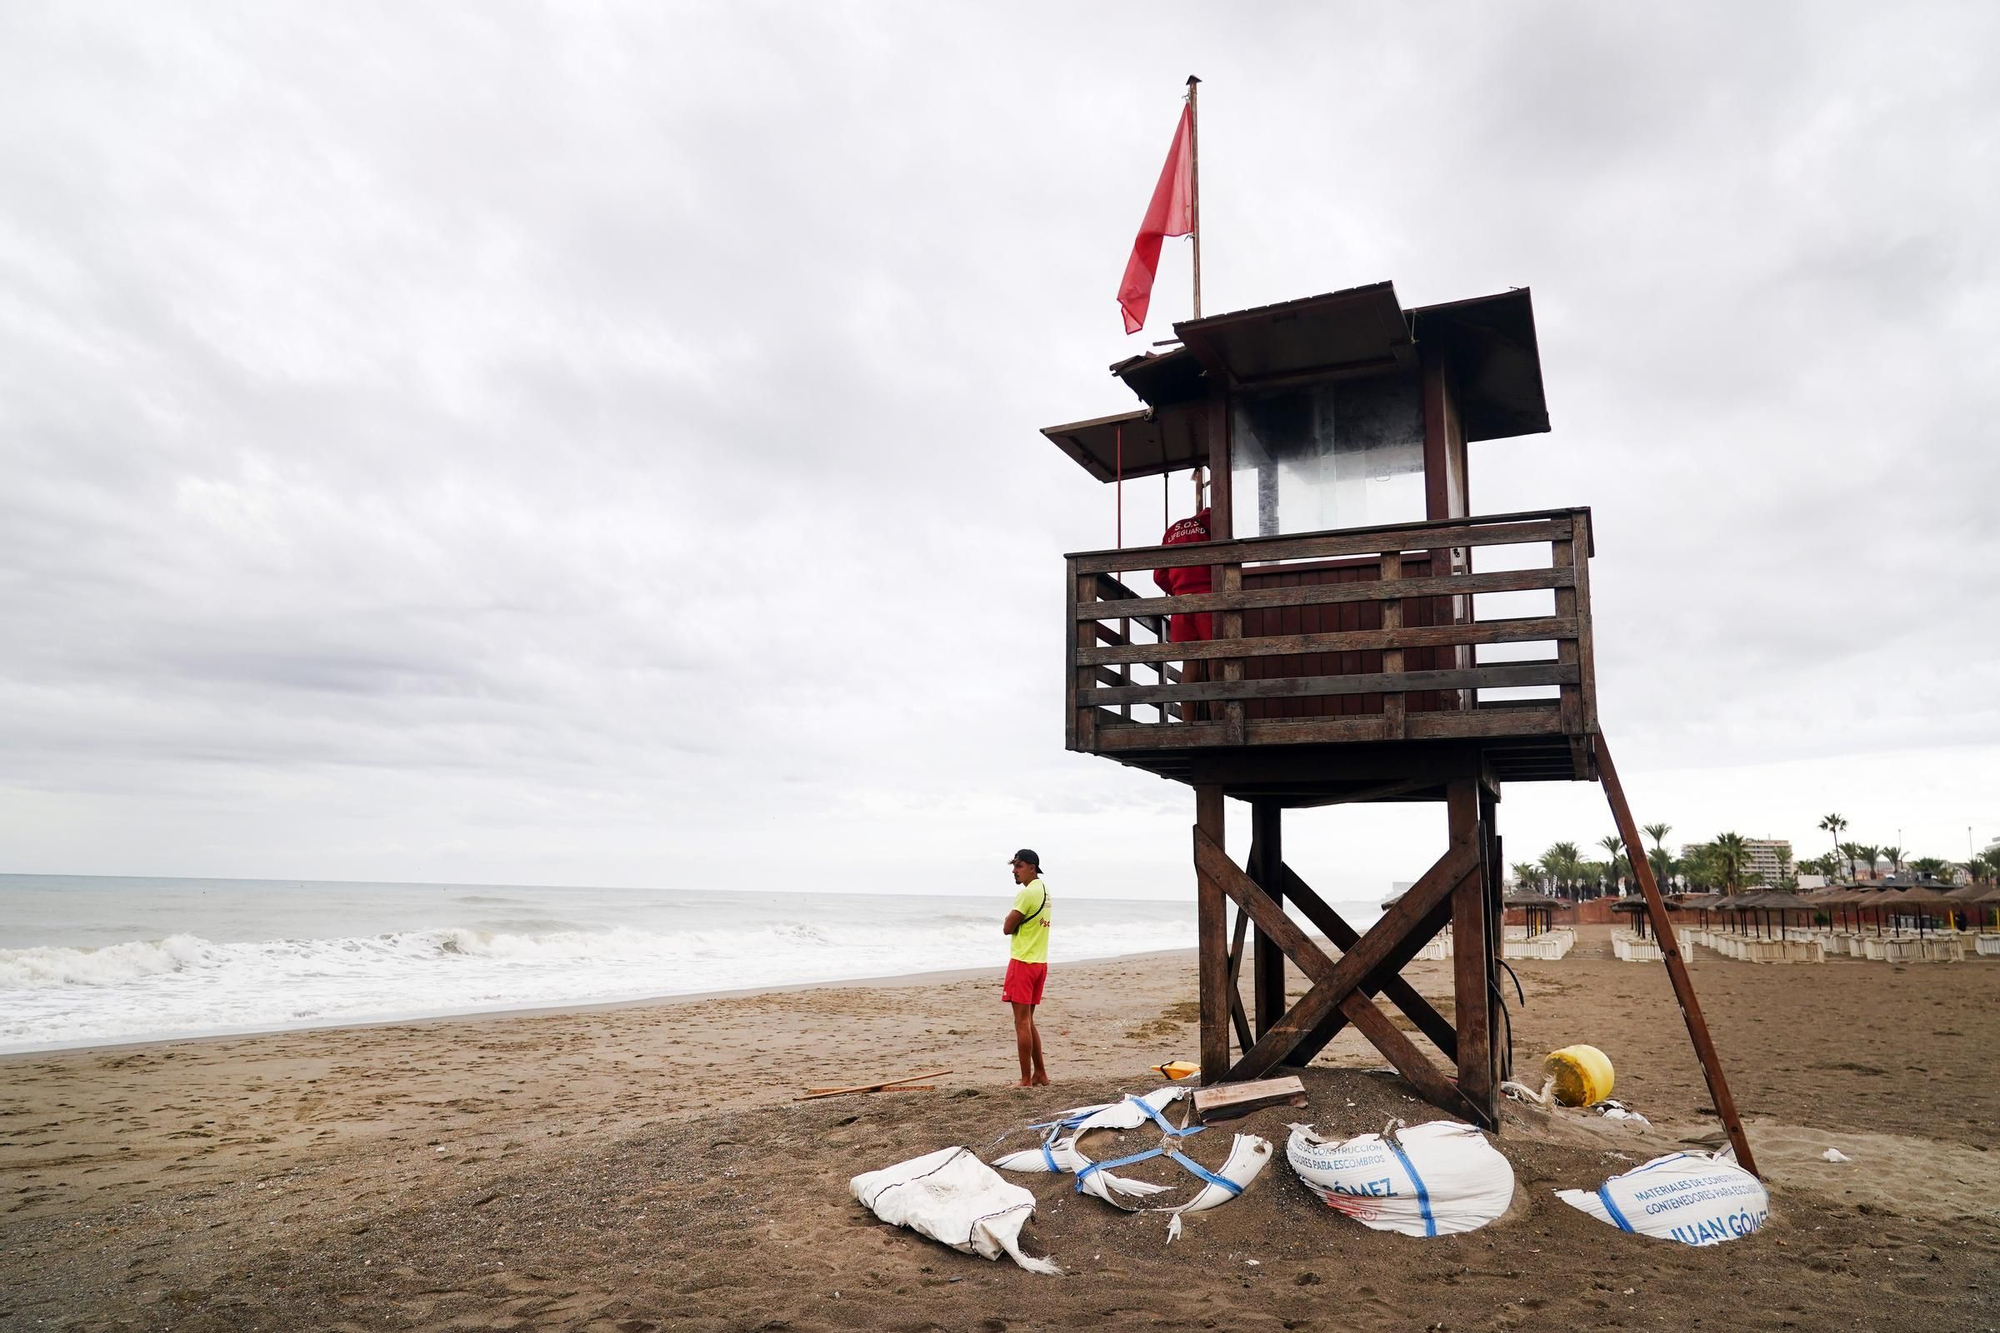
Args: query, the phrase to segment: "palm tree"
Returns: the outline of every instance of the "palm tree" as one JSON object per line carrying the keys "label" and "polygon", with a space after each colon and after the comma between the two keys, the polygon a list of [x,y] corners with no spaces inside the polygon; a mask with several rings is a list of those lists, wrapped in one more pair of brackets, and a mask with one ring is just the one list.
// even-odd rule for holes
{"label": "palm tree", "polygon": [[1541,868],[1530,861],[1512,864],[1511,870],[1517,885],[1523,888],[1540,886]]}
{"label": "palm tree", "polygon": [[1902,854],[1904,850],[1897,846],[1885,846],[1879,849],[1879,854],[1883,857],[1890,860],[1892,864],[1891,875],[1900,873],[1902,866]]}
{"label": "palm tree", "polygon": [[1717,835],[1712,844],[1718,856],[1726,893],[1733,894],[1737,892],[1749,855],[1747,841],[1742,835],[1732,832],[1726,832]]}
{"label": "palm tree", "polygon": [[1822,817],[1818,825],[1821,830],[1828,831],[1833,840],[1835,853],[1837,857],[1842,850],[1839,840],[1840,833],[1848,826],[1848,821],[1842,816],[1836,813],[1831,813]]}
{"label": "palm tree", "polygon": [[1859,879],[1858,866],[1864,849],[1859,843],[1840,843],[1837,849],[1845,861],[1850,879]]}
{"label": "palm tree", "polygon": [[1779,882],[1777,888],[1797,888],[1793,865],[1793,856],[1788,847],[1781,847],[1776,850]]}
{"label": "palm tree", "polygon": [[1909,864],[1910,871],[1918,876],[1934,879],[1948,879],[1952,868],[1950,863],[1940,858],[1932,857],[1914,858]]}
{"label": "palm tree", "polygon": [[1680,865],[1684,876],[1690,886],[1708,889],[1720,885],[1724,880],[1720,857],[1713,843],[1696,843],[1683,845]]}
{"label": "palm tree", "polygon": [[[1607,850],[1609,863],[1608,876],[1615,888],[1621,878],[1621,855],[1625,846],[1621,837],[1615,834],[1600,839],[1598,844]],[[1625,874],[1629,875],[1629,858],[1624,858],[1626,867]]]}
{"label": "palm tree", "polygon": [[1671,860],[1664,848],[1664,838],[1672,829],[1671,825],[1664,823],[1655,823],[1643,825],[1643,831],[1654,843],[1653,849],[1646,857],[1653,865],[1656,882],[1665,885],[1671,870]]}
{"label": "palm tree", "polygon": [[1876,870],[1881,853],[1881,849],[1876,845],[1858,844],[1857,849],[1857,854],[1866,864],[1869,879],[1875,878]]}
{"label": "palm tree", "polygon": [[1540,860],[1540,865],[1557,887],[1567,887],[1571,885],[1581,864],[1576,843],[1564,841],[1552,844]]}

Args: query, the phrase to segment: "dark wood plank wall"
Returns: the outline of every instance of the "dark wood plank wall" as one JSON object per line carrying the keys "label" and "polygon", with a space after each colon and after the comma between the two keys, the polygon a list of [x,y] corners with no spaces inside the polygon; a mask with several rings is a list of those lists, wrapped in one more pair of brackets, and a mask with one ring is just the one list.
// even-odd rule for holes
{"label": "dark wood plank wall", "polygon": [[[1314,606],[1255,609],[1243,612],[1243,637],[1250,638],[1302,633],[1382,629],[1383,602],[1369,601]],[[1386,668],[1382,650],[1249,658],[1244,661],[1245,679],[1380,673]],[[1386,696],[1378,693],[1303,698],[1249,700],[1244,704],[1247,720],[1384,713]],[[1380,560],[1359,560],[1242,571],[1245,589],[1379,580]],[[1450,598],[1413,598],[1400,601],[1404,627],[1450,624]],[[1459,650],[1452,648],[1405,648],[1402,670],[1415,671],[1456,666]],[[1414,691],[1406,694],[1406,712],[1433,712],[1460,707],[1460,691]],[[1404,578],[1428,576],[1429,559],[1411,554],[1401,562]]]}

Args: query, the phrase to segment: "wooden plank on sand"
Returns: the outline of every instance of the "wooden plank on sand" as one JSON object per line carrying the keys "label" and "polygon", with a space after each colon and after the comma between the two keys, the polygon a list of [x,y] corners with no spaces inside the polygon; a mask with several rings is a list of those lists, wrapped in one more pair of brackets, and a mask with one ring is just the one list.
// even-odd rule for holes
{"label": "wooden plank on sand", "polygon": [[933,1078],[952,1073],[950,1069],[940,1069],[867,1084],[836,1088],[812,1089],[794,1100],[806,1100],[829,1096],[880,1091],[914,1083],[918,1080]]}
{"label": "wooden plank on sand", "polygon": [[1295,1075],[1280,1078],[1213,1085],[1199,1089],[1194,1094],[1195,1119],[1203,1123],[1234,1118],[1265,1107],[1277,1105],[1306,1106],[1307,1098],[1302,1081]]}

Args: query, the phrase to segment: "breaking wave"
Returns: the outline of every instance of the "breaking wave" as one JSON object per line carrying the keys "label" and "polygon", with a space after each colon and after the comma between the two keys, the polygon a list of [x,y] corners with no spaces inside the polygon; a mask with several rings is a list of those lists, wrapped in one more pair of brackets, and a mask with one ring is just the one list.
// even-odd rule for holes
{"label": "breaking wave", "polygon": [[[48,946],[0,950],[0,1051],[607,1001],[995,965],[1005,959],[994,919],[959,912],[927,920],[843,919],[766,921],[745,929],[704,911],[684,929],[492,929],[445,927],[336,938],[217,942],[190,933],[90,948]],[[1055,961],[1192,946],[1192,922],[1139,911],[1122,921],[1114,904],[1104,904],[1106,918],[1055,936]],[[551,917],[531,924],[563,925]]]}

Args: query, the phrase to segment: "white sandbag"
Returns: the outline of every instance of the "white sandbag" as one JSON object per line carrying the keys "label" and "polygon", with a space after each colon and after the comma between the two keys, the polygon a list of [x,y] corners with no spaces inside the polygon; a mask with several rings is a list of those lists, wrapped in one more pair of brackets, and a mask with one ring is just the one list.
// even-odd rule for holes
{"label": "white sandbag", "polygon": [[1075,1123],[1074,1132],[1078,1136],[1096,1129],[1130,1130],[1162,1118],[1165,1107],[1187,1096],[1190,1089],[1168,1085],[1142,1096],[1128,1094],[1119,1101],[1098,1107]]}
{"label": "white sandbag", "polygon": [[1030,1127],[1079,1134],[1095,1129],[1134,1129],[1155,1118],[1168,1106],[1188,1095],[1189,1088],[1166,1085],[1144,1095],[1125,1094],[1117,1101],[1076,1107],[1060,1112],[1053,1118]]}
{"label": "white sandbag", "polygon": [[[995,1159],[993,1165],[1003,1170],[1078,1175],[1095,1165],[1077,1146],[1075,1134],[1038,1147],[1020,1151]],[[1141,1198],[1171,1191],[1171,1187],[1126,1178],[1099,1168],[1081,1177],[1079,1190],[1129,1211],[1136,1210],[1137,1204],[1127,1204],[1120,1194]]]}
{"label": "white sandbag", "polygon": [[[1179,1218],[1182,1213],[1208,1210],[1239,1196],[1267,1164],[1272,1150],[1270,1142],[1256,1135],[1236,1134],[1224,1163],[1218,1171],[1211,1172],[1179,1150],[1186,1145],[1176,1138],[1169,1138],[1158,1147],[1126,1158],[1112,1159],[1111,1165],[1120,1165],[1132,1160],[1166,1156],[1203,1183],[1185,1203],[1149,1209],[1173,1213],[1169,1239],[1179,1234]],[[1141,1211],[1140,1207],[1116,1197],[1116,1193],[1148,1195],[1172,1192],[1173,1187],[1120,1178],[1102,1167],[1091,1166],[1078,1174],[1077,1189],[1128,1211]]]}
{"label": "white sandbag", "polygon": [[[1127,1178],[1097,1163],[1081,1151],[1078,1143],[1083,1134],[1097,1129],[1119,1130],[1139,1128],[1150,1122],[1169,1134],[1162,1146],[1133,1156],[1141,1160],[1168,1152],[1202,1183],[1188,1202],[1158,1210],[1175,1214],[1172,1234],[1178,1235],[1180,1213],[1210,1209],[1237,1196],[1262,1170],[1273,1152],[1269,1141],[1254,1135],[1236,1134],[1222,1168],[1212,1173],[1174,1149],[1182,1140],[1161,1114],[1163,1108],[1185,1095],[1186,1089],[1168,1086],[1141,1097],[1128,1095],[1119,1102],[1074,1109],[1034,1127],[1048,1129],[1049,1137],[1039,1146],[1007,1154],[993,1160],[994,1167],[1015,1172],[1069,1174],[1077,1176],[1077,1190],[1127,1211],[1141,1211],[1140,1203],[1128,1201],[1173,1192],[1174,1187]],[[1113,1158],[1114,1166],[1134,1158]]]}
{"label": "white sandbag", "polygon": [[1260,1174],[1272,1155],[1274,1145],[1260,1136],[1239,1133],[1234,1136],[1230,1151],[1222,1167],[1211,1174],[1218,1179],[1206,1180],[1202,1188],[1189,1202],[1172,1209],[1176,1226],[1181,1214],[1207,1210],[1236,1198]]}
{"label": "white sandbag", "polygon": [[1677,1153],[1659,1157],[1605,1181],[1597,1191],[1559,1190],[1555,1194],[1566,1203],[1623,1230],[1700,1247],[1723,1242],[1758,1231],[1769,1214],[1768,1192],[1758,1179],[1732,1161],[1715,1154]]}
{"label": "white sandbag", "polygon": [[1079,1171],[1077,1178],[1077,1190],[1127,1211],[1140,1211],[1140,1204],[1128,1201],[1124,1196],[1139,1199],[1173,1192],[1172,1186],[1151,1183],[1120,1176],[1109,1170],[1100,1169]]}
{"label": "white sandbag", "polygon": [[1130,1212],[1139,1207],[1126,1198],[1142,1198],[1172,1191],[1172,1187],[1129,1179],[1098,1167],[1077,1145],[1083,1134],[1096,1130],[1132,1130],[1150,1123],[1170,1132],[1162,1109],[1188,1095],[1185,1087],[1164,1086],[1142,1096],[1127,1094],[1117,1102],[1073,1108],[1033,1128],[1048,1128],[1051,1137],[1040,1146],[1011,1153],[994,1160],[993,1165],[1008,1171],[1074,1174],[1079,1177],[1078,1190]]}
{"label": "white sandbag", "polygon": [[1074,1136],[1068,1136],[1028,1149],[1017,1151],[992,1160],[992,1165],[1002,1170],[1026,1173],[1074,1174],[1091,1163],[1091,1159],[1083,1155],[1077,1147]]}
{"label": "white sandbag", "polygon": [[1458,1122],[1438,1121],[1332,1144],[1313,1133],[1310,1126],[1294,1125],[1287,1146],[1288,1161],[1304,1183],[1329,1206],[1374,1229],[1414,1236],[1450,1235],[1474,1230],[1502,1216],[1510,1205],[1515,1184],[1511,1166],[1476,1127]]}
{"label": "white sandbag", "polygon": [[1029,1190],[1005,1181],[966,1147],[953,1147],[851,1178],[850,1189],[855,1198],[886,1222],[911,1229],[961,1251],[996,1260],[1003,1252],[1029,1272],[1055,1274],[1061,1271],[1053,1262],[1026,1256],[1019,1247],[1019,1232],[1036,1207]]}

